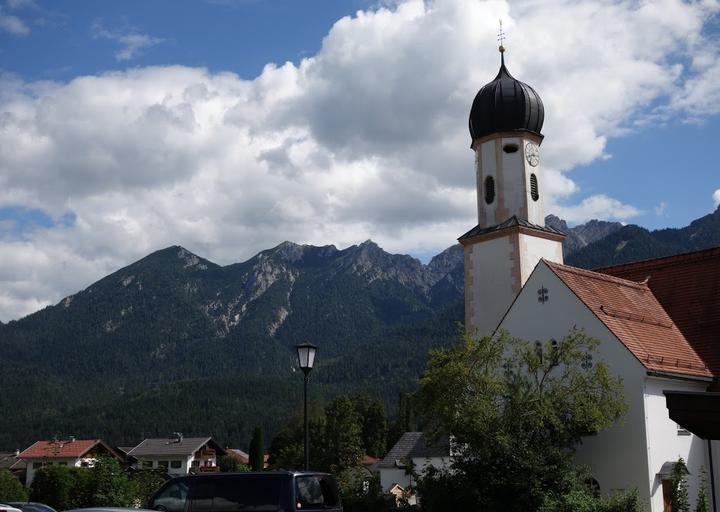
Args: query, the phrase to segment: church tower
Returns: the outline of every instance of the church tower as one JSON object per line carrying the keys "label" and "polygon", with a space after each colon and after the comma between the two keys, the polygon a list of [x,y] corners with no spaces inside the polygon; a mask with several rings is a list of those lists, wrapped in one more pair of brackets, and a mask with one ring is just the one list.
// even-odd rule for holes
{"label": "church tower", "polygon": [[477,190],[478,225],[458,239],[464,248],[465,294],[465,325],[468,332],[480,336],[492,333],[541,258],[558,263],[563,263],[562,244],[564,234],[545,225],[543,179],[540,169],[540,148],[543,138],[541,131],[544,119],[544,109],[541,99],[532,87],[512,77],[504,63],[504,48],[500,45],[501,67],[495,79],[481,88],[473,102],[469,119],[469,126],[475,158]]}

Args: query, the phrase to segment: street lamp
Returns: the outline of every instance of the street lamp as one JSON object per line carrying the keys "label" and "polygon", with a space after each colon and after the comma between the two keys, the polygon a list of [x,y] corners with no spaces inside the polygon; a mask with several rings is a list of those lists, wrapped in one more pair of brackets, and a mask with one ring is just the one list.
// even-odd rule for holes
{"label": "street lamp", "polygon": [[308,378],[313,366],[317,350],[317,346],[307,342],[296,345],[297,354],[299,366],[304,374],[304,449],[305,471],[309,471],[309,432],[308,419],[307,400]]}

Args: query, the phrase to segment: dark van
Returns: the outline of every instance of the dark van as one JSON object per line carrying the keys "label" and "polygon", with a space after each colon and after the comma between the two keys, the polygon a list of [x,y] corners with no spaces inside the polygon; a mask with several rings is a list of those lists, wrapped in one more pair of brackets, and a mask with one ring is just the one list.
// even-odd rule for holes
{"label": "dark van", "polygon": [[336,482],[331,475],[323,473],[301,472],[265,472],[200,474],[175,478],[164,484],[149,500],[146,508],[163,512],[291,512],[322,510],[328,512],[343,512]]}

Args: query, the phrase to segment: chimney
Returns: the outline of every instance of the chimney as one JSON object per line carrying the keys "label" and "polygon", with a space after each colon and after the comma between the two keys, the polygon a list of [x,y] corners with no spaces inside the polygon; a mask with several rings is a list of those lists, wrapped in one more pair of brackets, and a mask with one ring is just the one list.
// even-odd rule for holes
{"label": "chimney", "polygon": [[70,436],[68,442],[71,443],[75,442],[75,436]]}

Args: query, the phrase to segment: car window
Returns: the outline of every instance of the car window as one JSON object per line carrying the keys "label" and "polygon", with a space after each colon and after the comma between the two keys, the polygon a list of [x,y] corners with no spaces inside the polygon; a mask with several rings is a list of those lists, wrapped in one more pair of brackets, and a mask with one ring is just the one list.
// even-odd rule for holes
{"label": "car window", "polygon": [[213,512],[269,511],[276,511],[283,508],[284,497],[287,497],[288,492],[285,486],[288,481],[283,478],[270,478],[266,475],[249,475],[238,478],[227,478],[217,479],[212,508]]}
{"label": "car window", "polygon": [[333,479],[322,475],[302,475],[295,478],[296,508],[299,510],[308,510],[321,509],[339,505],[339,500],[337,488]]}
{"label": "car window", "polygon": [[164,488],[154,497],[153,501],[150,505],[150,508],[165,512],[184,512],[186,508],[188,493],[188,486],[186,482],[182,481],[173,483]]}

